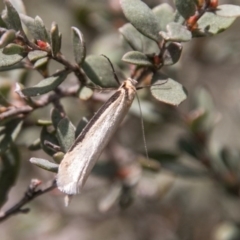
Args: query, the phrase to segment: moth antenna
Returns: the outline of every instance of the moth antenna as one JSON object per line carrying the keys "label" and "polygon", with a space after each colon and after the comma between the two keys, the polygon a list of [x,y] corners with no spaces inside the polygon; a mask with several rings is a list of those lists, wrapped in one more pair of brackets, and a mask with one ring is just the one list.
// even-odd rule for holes
{"label": "moth antenna", "polygon": [[147,160],[149,160],[147,145],[146,141],[145,132],[144,124],[143,120],[143,116],[141,107],[139,98],[137,94],[136,95],[139,107],[141,118],[141,124],[142,132],[143,140],[144,148]]}
{"label": "moth antenna", "polygon": [[[154,86],[158,86],[163,85],[169,81],[167,80],[164,81],[164,82],[157,84],[142,86],[140,86],[135,89],[139,90],[145,88]],[[163,89],[170,89],[168,88],[160,88]]]}
{"label": "moth antenna", "polygon": [[115,70],[113,65],[109,58],[105,55],[101,54],[101,56],[105,57],[108,61],[112,69],[114,76],[115,79],[120,86],[121,84]]}

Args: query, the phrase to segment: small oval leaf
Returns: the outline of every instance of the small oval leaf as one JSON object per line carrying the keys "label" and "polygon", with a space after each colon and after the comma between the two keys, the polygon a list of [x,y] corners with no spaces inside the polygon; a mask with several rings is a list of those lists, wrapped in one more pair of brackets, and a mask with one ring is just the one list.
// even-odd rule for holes
{"label": "small oval leaf", "polygon": [[8,193],[13,185],[14,185],[18,175],[20,166],[20,158],[18,149],[14,146],[11,146],[11,148],[1,156],[0,169],[0,208],[7,201],[7,197]]}
{"label": "small oval leaf", "polygon": [[[3,19],[3,16],[0,15],[0,27],[3,28],[7,29],[8,28],[6,24]],[[3,15],[4,15],[4,14],[3,13]]]}
{"label": "small oval leaf", "polygon": [[156,17],[157,18],[160,31],[166,31],[166,27],[170,22],[174,22],[174,19],[175,17],[173,8],[168,4],[167,3],[163,3],[156,7],[152,10]]}
{"label": "small oval leaf", "polygon": [[57,136],[60,144],[63,151],[63,152],[67,152],[69,150],[73,143],[75,139],[75,128],[73,124],[72,124],[68,118],[63,118],[59,123],[57,127]]}
{"label": "small oval leaf", "polygon": [[172,42],[166,47],[166,50],[163,57],[163,61],[165,66],[168,65],[172,65],[176,63],[179,59],[181,55],[182,51],[182,45],[180,43]]}
{"label": "small oval leaf", "polygon": [[60,74],[56,76],[54,76],[44,79],[41,81],[36,85],[32,87],[26,88],[21,90],[24,95],[29,97],[41,95],[49,92],[55,89],[64,81],[68,74],[69,73],[65,71]]}
{"label": "small oval leaf", "polygon": [[34,31],[37,37],[36,39],[39,40],[41,40],[45,42],[50,42],[49,40],[49,36],[44,24],[42,20],[39,16],[36,16],[34,20],[34,27],[35,25]]}
{"label": "small oval leaf", "polygon": [[47,57],[43,57],[45,58],[38,59],[34,64],[34,68],[39,70],[46,71],[47,71],[47,66],[49,62],[49,58]]}
{"label": "small oval leaf", "polygon": [[121,34],[122,34],[124,38],[133,50],[146,53],[147,54],[149,54],[159,52],[159,48],[156,42],[140,33],[132,24],[128,23],[119,29],[119,30]]}
{"label": "small oval leaf", "polygon": [[37,158],[31,158],[29,161],[33,164],[45,170],[56,173],[58,172],[58,169],[59,165],[55,163],[49,161],[45,159]]}
{"label": "small oval leaf", "polygon": [[124,38],[128,43],[132,49],[138,51],[142,51],[143,49],[143,43],[141,38],[141,34],[132,24],[128,23],[118,29],[121,34],[122,34]]}
{"label": "small oval leaf", "polygon": [[26,10],[24,4],[22,0],[10,0],[12,4],[19,14],[20,13],[26,13]]}
{"label": "small oval leaf", "polygon": [[47,146],[46,146],[45,142],[48,142],[56,146],[58,146],[59,145],[58,140],[53,131],[52,133],[48,132],[47,127],[43,127],[40,135],[41,144],[42,148],[47,154],[51,156],[57,152],[53,149]]}
{"label": "small oval leaf", "polygon": [[0,154],[4,153],[10,147],[17,137],[21,130],[23,122],[18,119],[14,119],[10,120],[6,123],[5,124],[4,128],[1,130],[0,137]]}
{"label": "small oval leaf", "polygon": [[181,15],[182,16],[186,19],[187,19],[191,16],[194,15],[196,9],[196,5],[195,0],[175,0],[175,5],[178,11]]}
{"label": "small oval leaf", "polygon": [[16,35],[16,31],[11,29],[9,30],[7,30],[1,37],[0,44],[0,48],[2,48],[6,46],[8,44],[12,42],[13,42],[14,38],[15,40]]}
{"label": "small oval leaf", "polygon": [[58,109],[54,108],[53,108],[51,112],[51,117],[52,123],[55,129],[57,129],[57,127],[59,123],[63,118],[63,117],[59,111]]}
{"label": "small oval leaf", "polygon": [[167,32],[160,32],[160,35],[167,41],[171,41],[186,42],[191,40],[192,36],[191,32],[184,26],[180,24],[173,22],[171,23],[169,23],[166,28],[167,28]]}
{"label": "small oval leaf", "polygon": [[161,39],[158,33],[159,33],[160,29],[158,27],[157,19],[149,7],[143,2],[139,0],[120,0],[121,6],[126,17],[135,28],[140,32],[146,36],[156,41],[157,42]]}
{"label": "small oval leaf", "polygon": [[51,27],[50,36],[51,45],[52,55],[55,56],[60,52],[61,46],[61,36],[59,32],[58,25],[54,22],[53,22]]}
{"label": "small oval leaf", "polygon": [[127,52],[122,58],[123,61],[131,64],[142,66],[153,66],[153,64],[146,55],[140,52],[134,51],[129,51],[131,52]]}
{"label": "small oval leaf", "polygon": [[46,51],[34,50],[36,51],[32,51],[28,53],[28,57],[31,62],[34,62],[38,60],[47,56],[47,52]]}
{"label": "small oval leaf", "polygon": [[3,50],[3,54],[8,55],[13,55],[17,54],[19,55],[23,55],[25,51],[24,47],[21,46],[17,44],[11,43],[7,45]]}
{"label": "small oval leaf", "polygon": [[9,0],[4,0],[4,2],[6,6],[6,13],[3,17],[3,19],[8,27],[9,29],[13,29],[17,31],[23,31],[20,18],[18,13]]}
{"label": "small oval leaf", "polygon": [[167,76],[160,73],[157,73],[153,76],[152,81],[151,92],[154,97],[158,100],[162,102],[170,104],[175,106],[178,105],[186,99],[187,97],[186,91],[181,84],[168,77]]}
{"label": "small oval leaf", "polygon": [[80,92],[79,94],[79,98],[84,101],[85,101],[91,98],[93,94],[93,90],[87,87],[83,87]]}
{"label": "small oval leaf", "polygon": [[237,19],[234,17],[225,17],[219,16],[212,12],[207,12],[197,21],[198,27],[198,29],[193,33],[197,35],[197,36],[201,35],[199,36],[215,35],[224,31]]}
{"label": "small oval leaf", "polygon": [[240,15],[240,6],[228,4],[222,4],[224,5],[219,5],[216,10],[215,13],[220,16],[225,17],[239,17]]}
{"label": "small oval leaf", "polygon": [[35,24],[34,19],[24,14],[21,14],[20,12],[20,18],[23,23],[26,27],[33,37],[34,39],[38,39],[38,36],[36,32],[35,34]]}
{"label": "small oval leaf", "polygon": [[77,138],[87,124],[88,122],[87,118],[83,117],[78,124],[75,132],[75,138]]}
{"label": "small oval leaf", "polygon": [[1,71],[1,67],[6,67],[11,66],[21,61],[24,57],[23,55],[15,54],[11,55],[7,55],[3,53],[3,49],[0,49],[0,69]]}
{"label": "small oval leaf", "polygon": [[87,56],[83,64],[82,63],[82,67],[84,71],[88,77],[93,83],[102,87],[117,87],[118,85],[114,77],[114,75],[110,64],[106,58],[102,56],[90,55],[88,56]]}
{"label": "small oval leaf", "polygon": [[75,27],[71,27],[72,31],[72,38],[74,54],[75,59],[76,63],[80,66],[83,62],[86,56],[86,49],[85,42],[83,36],[83,35],[79,29]]}

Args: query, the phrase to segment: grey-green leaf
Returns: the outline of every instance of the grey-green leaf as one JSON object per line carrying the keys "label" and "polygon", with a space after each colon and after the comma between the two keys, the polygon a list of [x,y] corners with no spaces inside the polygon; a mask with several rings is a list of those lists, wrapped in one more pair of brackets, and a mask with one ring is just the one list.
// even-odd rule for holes
{"label": "grey-green leaf", "polygon": [[160,31],[156,17],[148,6],[143,2],[139,0],[120,0],[121,6],[123,10],[125,16],[136,29],[146,36],[156,41],[157,43],[160,39],[159,32]]}
{"label": "grey-green leaf", "polygon": [[22,55],[26,52],[25,51],[24,47],[21,46],[17,44],[11,43],[7,45],[3,50],[3,54],[8,55]]}
{"label": "grey-green leaf", "polygon": [[159,48],[156,42],[140,33],[132,24],[128,23],[119,29],[119,30],[121,34],[122,34],[124,38],[133,50],[137,51],[152,54],[150,53],[155,53],[159,51]]}
{"label": "grey-green leaf", "polygon": [[58,171],[58,167],[59,165],[57,164],[44,159],[38,158],[32,158],[31,157],[30,162],[33,164],[41,168],[51,172],[57,173]]}
{"label": "grey-green leaf", "polygon": [[88,120],[84,117],[83,117],[78,124],[75,132],[75,138],[77,138],[87,124],[88,122]]}
{"label": "grey-green leaf", "polygon": [[5,152],[9,147],[14,142],[18,135],[21,129],[22,125],[22,121],[21,121],[18,119],[15,119],[8,121],[5,125],[3,130],[1,131],[0,140],[0,154]]}
{"label": "grey-green leaf", "polygon": [[174,22],[174,19],[175,17],[173,8],[168,4],[167,3],[163,3],[159,5],[152,10],[156,17],[158,22],[159,28],[161,31],[165,31],[166,29],[167,24],[171,22]]}
{"label": "grey-green leaf", "polygon": [[36,51],[32,51],[28,53],[28,57],[31,62],[34,62],[38,60],[47,56],[47,52],[46,51],[34,50]]}
{"label": "grey-green leaf", "polygon": [[24,4],[22,0],[10,0],[12,4],[19,14],[20,13],[26,13],[26,10]]}
{"label": "grey-green leaf", "polygon": [[48,154],[51,156],[55,154],[56,152],[55,150],[47,146],[46,145],[45,143],[46,141],[51,143],[52,144],[57,146],[59,145],[58,140],[54,133],[55,132],[48,132],[47,127],[43,127],[41,133],[40,137],[42,149]]}
{"label": "grey-green leaf", "polygon": [[222,4],[224,5],[219,5],[216,10],[215,13],[220,16],[225,17],[239,17],[240,15],[240,6],[228,4]]}
{"label": "grey-green leaf", "polygon": [[60,144],[63,151],[63,152],[67,152],[69,150],[73,143],[75,139],[75,128],[73,124],[72,124],[68,118],[63,118],[59,123],[57,127],[57,136]]}
{"label": "grey-green leaf", "polygon": [[14,38],[15,40],[16,35],[16,31],[11,29],[9,30],[8,30],[1,36],[0,43],[0,48],[2,48],[6,46],[8,44],[12,42],[13,42]]}
{"label": "grey-green leaf", "polygon": [[21,14],[20,12],[20,18],[23,23],[27,28],[28,30],[34,38],[34,39],[38,39],[37,36],[38,38],[38,34],[36,33],[35,32],[35,24],[34,19],[24,14]]}
{"label": "grey-green leaf", "polygon": [[42,20],[39,16],[36,16],[34,20],[35,29],[34,30],[37,36],[36,40],[41,40],[46,42],[50,42],[49,40],[49,36],[46,29],[44,24]]}
{"label": "grey-green leaf", "polygon": [[15,54],[11,55],[7,55],[3,53],[3,49],[0,49],[0,72],[2,67],[4,68],[5,67],[11,66],[21,61],[24,57],[24,55]]}
{"label": "grey-green leaf", "polygon": [[58,25],[54,22],[53,22],[51,27],[50,36],[51,45],[52,55],[55,56],[60,52],[61,46],[61,36],[59,32]]}
{"label": "grey-green leaf", "polygon": [[87,56],[83,64],[82,63],[82,67],[84,71],[88,77],[93,83],[102,87],[117,87],[118,85],[114,77],[114,75],[110,64],[106,58],[102,56],[92,55],[88,55],[90,56]]}
{"label": "grey-green leaf", "polygon": [[46,42],[50,42],[49,40],[49,36],[46,29],[44,24],[41,18],[38,16],[34,19],[26,15],[22,14],[20,14],[21,19],[22,21],[29,31],[34,38],[34,39],[39,40],[45,41]]}
{"label": "grey-green leaf", "polygon": [[93,94],[93,90],[87,87],[83,87],[80,92],[79,95],[79,97],[80,99],[85,101],[91,98]]}
{"label": "grey-green leaf", "polygon": [[75,27],[71,27],[72,33],[72,37],[73,47],[74,55],[76,63],[80,66],[83,62],[86,56],[86,49],[85,42],[83,36],[83,35],[79,29]]}
{"label": "grey-green leaf", "polygon": [[181,24],[184,24],[185,22],[185,20],[183,16],[177,11],[175,11],[174,14],[174,22]]}
{"label": "grey-green leaf", "polygon": [[[3,28],[7,29],[8,28],[6,24],[3,19],[3,16],[0,15],[0,27]],[[4,15],[4,14],[3,13],[3,15]]]}
{"label": "grey-green leaf", "polygon": [[153,76],[152,81],[151,92],[154,97],[158,100],[162,102],[170,104],[175,106],[180,104],[182,102],[187,98],[187,94],[186,91],[183,86],[179,83],[170,78],[163,74],[158,72]]}
{"label": "grey-green leaf", "polygon": [[41,58],[37,60],[34,64],[34,68],[37,69],[42,69],[43,71],[47,70],[47,66],[49,61],[49,58],[47,57],[43,57],[45,58]]}
{"label": "grey-green leaf", "polygon": [[196,33],[194,33],[198,36],[199,35],[207,36],[205,35],[215,35],[226,30],[236,19],[236,17],[224,17],[216,15],[214,12],[207,12],[197,21],[198,27],[198,29]]}
{"label": "grey-green leaf", "polygon": [[171,23],[169,23],[166,28],[167,28],[167,32],[160,32],[160,35],[167,41],[171,41],[186,42],[191,40],[192,36],[191,32],[184,26],[180,24],[173,22]]}
{"label": "grey-green leaf", "polygon": [[194,15],[196,9],[196,5],[195,0],[175,0],[175,5],[178,11],[181,15],[182,16],[186,19],[187,19],[191,16]]}
{"label": "grey-green leaf", "polygon": [[0,209],[7,200],[7,197],[8,193],[15,182],[19,172],[20,162],[20,158],[18,149],[14,146],[13,145],[10,149],[1,156],[0,171]]}
{"label": "grey-green leaf", "polygon": [[182,45],[179,43],[175,42],[171,42],[166,48],[166,50],[163,57],[163,61],[165,66],[168,65],[172,65],[176,63],[179,59],[181,55],[182,51]]}
{"label": "grey-green leaf", "polygon": [[57,110],[59,109],[53,108],[51,112],[51,117],[52,123],[55,129],[57,129],[57,127],[59,123],[63,118],[63,117],[59,111]]}
{"label": "grey-green leaf", "polygon": [[9,71],[19,69],[26,69],[26,67],[24,63],[22,62],[20,62],[13,65],[9,66],[0,67],[0,71],[2,72],[5,71]]}
{"label": "grey-green leaf", "polygon": [[22,31],[22,27],[20,18],[18,13],[9,0],[4,0],[6,7],[6,11],[4,17],[3,15],[3,20],[4,20],[9,29],[13,29],[17,31]]}
{"label": "grey-green leaf", "polygon": [[129,51],[131,52],[127,52],[122,58],[123,61],[128,63],[140,66],[153,66],[153,64],[146,55],[140,52],[134,51]]}
{"label": "grey-green leaf", "polygon": [[61,72],[63,73],[56,75],[58,76],[54,76],[44,79],[41,81],[36,85],[32,87],[26,88],[21,90],[24,95],[29,97],[41,95],[49,92],[55,89],[64,81],[68,74],[68,72]]}
{"label": "grey-green leaf", "polygon": [[138,31],[137,30],[132,24],[128,23],[126,24],[120,28],[119,27],[119,31],[123,36],[124,38],[128,43],[132,49],[138,51],[142,51],[143,49],[143,44],[141,36],[142,34]]}

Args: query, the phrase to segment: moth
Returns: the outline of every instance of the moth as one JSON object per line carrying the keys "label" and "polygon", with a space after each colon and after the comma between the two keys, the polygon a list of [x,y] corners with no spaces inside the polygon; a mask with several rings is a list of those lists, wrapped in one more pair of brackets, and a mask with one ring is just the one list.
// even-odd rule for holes
{"label": "moth", "polygon": [[128,112],[136,94],[136,87],[137,81],[133,79],[129,78],[124,81],[117,90],[99,110],[95,114],[77,138],[74,143],[65,155],[59,166],[57,177],[57,183],[58,189],[68,195],[72,195],[80,193],[92,169],[96,163],[102,152]]}

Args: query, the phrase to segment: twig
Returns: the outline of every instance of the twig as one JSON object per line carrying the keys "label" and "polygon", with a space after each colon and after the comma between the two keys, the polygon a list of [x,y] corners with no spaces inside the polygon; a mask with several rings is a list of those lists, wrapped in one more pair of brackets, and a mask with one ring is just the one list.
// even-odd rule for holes
{"label": "twig", "polygon": [[12,216],[16,214],[23,213],[27,213],[31,210],[28,208],[23,208],[23,206],[27,204],[37,197],[46,193],[56,188],[56,181],[54,180],[50,186],[44,189],[37,190],[37,188],[41,183],[41,181],[36,179],[32,179],[30,184],[22,199],[18,202],[12,207],[6,211],[4,212],[0,212],[0,222],[2,222]]}
{"label": "twig", "polygon": [[[80,82],[84,85],[86,82],[86,78],[85,74],[81,71],[80,67],[76,64],[71,64],[65,57],[62,53],[59,53],[55,56],[52,55],[50,51],[50,49],[43,49],[39,46],[28,39],[24,31],[20,31],[17,35],[17,39],[22,41],[29,49],[29,52],[36,50],[39,50],[47,52],[47,57],[54,60],[58,62],[66,67],[66,69],[71,70],[76,76]],[[0,35],[1,33],[1,28],[0,30]]]}
{"label": "twig", "polygon": [[0,114],[0,120],[1,120],[14,116],[16,116],[21,114],[25,114],[30,112],[34,109],[32,107],[28,106],[24,106],[17,108],[15,107],[11,108],[13,107],[9,108],[9,110]]}
{"label": "twig", "polygon": [[69,69],[74,72],[75,75],[78,79],[83,85],[87,82],[85,74],[82,72],[79,66],[75,64],[75,65],[72,64],[67,60],[66,59],[62,54],[59,54],[56,56],[55,57],[50,54],[49,57],[58,62],[62,64],[68,69]]}
{"label": "twig", "polygon": [[76,95],[79,88],[79,86],[78,85],[67,89],[59,88],[57,92],[41,97],[40,99],[34,102],[34,107],[30,106],[12,107],[10,108],[6,111],[0,114],[0,121],[14,116],[30,114],[29,113],[39,108],[45,107],[47,105],[51,103],[55,102],[60,99],[64,97],[70,96],[74,96]]}

